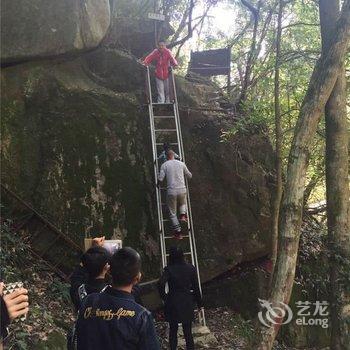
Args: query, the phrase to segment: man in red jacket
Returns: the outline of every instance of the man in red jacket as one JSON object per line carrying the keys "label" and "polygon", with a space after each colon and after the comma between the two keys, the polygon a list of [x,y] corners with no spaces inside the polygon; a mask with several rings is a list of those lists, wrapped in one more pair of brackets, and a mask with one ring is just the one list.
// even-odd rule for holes
{"label": "man in red jacket", "polygon": [[169,66],[177,66],[178,64],[176,60],[172,55],[171,51],[166,48],[165,42],[159,42],[158,47],[144,59],[143,64],[147,66],[151,64],[154,60],[156,63],[156,68],[155,72],[156,78],[156,83],[158,95],[158,103],[170,103],[169,90]]}

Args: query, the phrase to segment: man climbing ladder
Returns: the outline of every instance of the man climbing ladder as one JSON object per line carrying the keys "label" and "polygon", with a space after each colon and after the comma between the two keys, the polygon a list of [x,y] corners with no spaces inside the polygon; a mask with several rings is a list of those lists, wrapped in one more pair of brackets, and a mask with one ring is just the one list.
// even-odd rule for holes
{"label": "man climbing ladder", "polygon": [[170,149],[167,153],[167,160],[161,167],[158,179],[161,183],[166,177],[167,183],[167,189],[166,200],[169,212],[169,216],[175,238],[182,239],[181,226],[177,216],[177,209],[179,206],[180,221],[187,223],[188,219],[187,215],[186,192],[186,188],[185,177],[190,179],[193,176],[184,163],[175,159],[175,152]]}

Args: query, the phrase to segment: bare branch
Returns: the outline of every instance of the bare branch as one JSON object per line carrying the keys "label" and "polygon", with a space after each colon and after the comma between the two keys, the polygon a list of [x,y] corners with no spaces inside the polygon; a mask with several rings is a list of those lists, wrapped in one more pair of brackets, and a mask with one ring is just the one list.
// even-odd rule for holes
{"label": "bare branch", "polygon": [[319,23],[313,23],[299,22],[295,22],[297,23],[292,23],[282,27],[282,31],[283,30],[293,27],[298,26],[315,26],[317,27],[321,24]]}
{"label": "bare branch", "polygon": [[[260,5],[259,5],[258,4],[258,8],[256,8],[250,3],[246,0],[241,0],[241,3],[251,12],[255,19],[256,22],[258,19],[259,13],[259,9]],[[260,4],[260,1],[259,3]]]}
{"label": "bare branch", "polygon": [[170,49],[178,45],[180,45],[187,41],[188,39],[192,37],[193,33],[192,21],[192,17],[194,6],[194,0],[190,0],[189,10],[188,17],[188,24],[187,35],[185,36],[181,39],[171,43],[168,46]]}

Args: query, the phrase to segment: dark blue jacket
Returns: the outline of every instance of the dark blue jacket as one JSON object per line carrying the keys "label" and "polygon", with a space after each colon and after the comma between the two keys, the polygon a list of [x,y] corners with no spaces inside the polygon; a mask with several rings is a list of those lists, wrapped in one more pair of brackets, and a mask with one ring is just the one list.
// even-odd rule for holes
{"label": "dark blue jacket", "polygon": [[134,297],[129,293],[117,290],[109,286],[105,291],[88,295],[84,301],[80,310],[76,327],[77,335],[77,346],[78,350],[158,350],[160,349],[151,313],[143,307],[135,302]]}

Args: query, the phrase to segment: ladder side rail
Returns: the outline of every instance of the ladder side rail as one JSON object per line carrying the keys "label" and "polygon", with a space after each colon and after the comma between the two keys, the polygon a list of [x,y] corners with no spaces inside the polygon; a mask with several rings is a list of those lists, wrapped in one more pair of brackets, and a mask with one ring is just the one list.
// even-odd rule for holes
{"label": "ladder side rail", "polygon": [[[162,262],[162,266],[163,268],[167,265],[166,254],[165,230],[164,226],[164,222],[162,202],[162,192],[161,187],[160,185],[156,187],[157,196],[158,212],[158,218],[160,227],[159,228],[159,235],[161,247]],[[158,182],[159,166],[158,160],[158,156],[156,142],[156,138],[155,127],[154,130],[154,138],[155,142],[154,145],[155,151],[156,156],[154,160],[155,176],[155,180],[157,184]],[[153,127],[154,125],[154,115],[153,117]],[[152,111],[153,113],[153,108],[151,105]]]}
{"label": "ladder side rail", "polygon": [[[159,229],[159,235],[161,247],[162,263],[162,267],[164,268],[165,267],[167,263],[166,258],[166,249],[165,234],[164,221],[162,205],[162,196],[161,189],[160,185],[156,186],[157,198],[158,215]],[[156,135],[154,131],[154,139],[155,141],[154,146],[156,154],[156,158],[154,159],[155,179],[156,183],[158,183],[159,166],[156,142]],[[153,127],[154,125],[154,118],[152,119],[153,123]],[[153,112],[153,108],[151,105],[152,110]]]}
{"label": "ladder side rail", "polygon": [[[154,128],[155,130],[154,123],[153,113],[152,100],[152,94],[151,90],[150,75],[149,68],[148,66],[146,67],[147,71],[147,83],[149,100],[148,103],[149,114],[151,133],[152,148],[153,158],[153,165],[154,169],[155,183],[159,182],[158,181],[157,164],[156,165],[157,159],[157,153],[155,135]],[[159,193],[160,192],[156,191],[157,201],[158,213],[159,211],[159,204],[160,202],[158,196],[159,198]],[[159,231],[161,228],[161,222],[159,217],[158,219],[158,224]]]}
{"label": "ladder side rail", "polygon": [[179,154],[180,157],[183,162],[185,162],[185,158],[183,144],[181,128],[181,124],[180,122],[178,104],[177,100],[177,96],[175,80],[174,76],[173,69],[171,69],[171,77],[172,87],[174,98],[174,112],[176,125],[178,142]]}
{"label": "ladder side rail", "polygon": [[[196,265],[196,254],[194,250],[193,239],[192,241],[193,231],[193,227],[191,218],[190,207],[188,200],[188,188],[187,179],[186,182],[186,189],[187,187],[186,194],[187,212],[188,216],[188,220],[187,227],[189,235],[189,240],[191,256],[191,262],[195,267]],[[198,275],[198,270],[197,273]]]}
{"label": "ladder side rail", "polygon": [[[189,189],[188,182],[186,178],[187,200],[187,207],[190,227],[190,231],[191,255],[193,264],[196,266],[199,283],[200,289],[202,295],[199,272],[195,241],[194,236],[194,229],[193,224],[191,207]],[[175,119],[177,124],[178,136],[178,141],[180,150],[181,150],[180,154],[181,160],[185,162],[185,158],[183,148],[183,144],[181,128],[177,98],[176,86],[175,82],[174,73],[171,68],[171,76],[174,98]]]}
{"label": "ladder side rail", "polygon": [[[203,297],[203,295],[200,276],[199,268],[197,251],[195,238],[194,231],[191,206],[189,188],[187,179],[186,178],[187,196],[187,206],[190,229],[191,254],[192,252],[193,254],[193,265],[195,266],[198,280],[199,289],[201,297]],[[203,326],[206,326],[206,322],[204,310],[201,310],[200,313],[201,313],[201,317],[203,324]]]}
{"label": "ladder side rail", "polygon": [[[196,244],[195,239],[193,222],[192,217],[191,205],[189,188],[187,179],[186,178],[187,200],[187,207],[190,227],[190,231],[191,253],[192,260],[196,268],[198,280],[199,288],[202,297],[202,290],[200,278],[199,268],[198,261]],[[172,68],[171,70],[171,76],[174,98],[175,118],[177,122],[178,135],[179,141],[179,149],[181,149],[182,156],[181,158],[184,163],[185,161],[181,125],[179,115],[179,111],[177,97],[176,87],[174,73]],[[202,317],[204,327],[206,324],[204,311],[202,311]]]}
{"label": "ladder side rail", "polygon": [[[163,217],[162,205],[160,201],[160,212],[158,212],[158,217],[160,218],[161,222],[161,229],[159,233],[160,242],[161,246],[162,264],[163,269],[167,264],[166,255],[166,250],[165,233]],[[158,193],[159,191],[159,197],[161,200],[161,191],[158,187],[157,190]]]}
{"label": "ladder side rail", "polygon": [[[181,128],[178,111],[177,107],[177,103],[176,90],[173,73],[171,70],[172,74],[172,83],[174,96],[174,100],[173,109],[175,118],[176,128],[177,138],[177,142],[179,150],[179,155],[181,160],[184,161],[184,152],[182,138],[181,132]],[[190,224],[189,226],[188,224],[189,238],[191,260],[192,264],[196,266],[196,257],[194,253],[193,244],[191,237],[192,235],[192,224]],[[188,191],[188,185],[186,180],[186,187]]]}
{"label": "ladder side rail", "polygon": [[[173,111],[175,119],[178,149],[179,155],[181,160],[184,161],[184,151],[181,132],[181,128],[178,110],[177,102],[177,98],[175,81],[173,71],[174,70],[170,69],[171,73],[170,78],[171,76],[171,81],[173,97],[174,101],[173,106]],[[189,241],[190,245],[191,261],[194,265],[195,259],[193,252],[193,247],[192,243],[190,229],[189,232]]]}
{"label": "ladder side rail", "polygon": [[189,188],[187,179],[186,178],[187,196],[186,194],[188,216],[189,220],[190,230],[191,244],[193,248],[194,254],[194,264],[196,268],[198,276],[199,285],[201,294],[202,294],[199,271],[198,261],[196,244],[195,240],[194,229],[193,223],[191,206]]}
{"label": "ladder side rail", "polygon": [[[162,263],[163,269],[166,265],[166,252],[165,233],[164,222],[162,204],[162,195],[160,186],[156,186],[157,200],[158,213],[159,231],[159,235],[161,247]],[[158,183],[158,176],[159,170],[158,157],[156,152],[156,159],[154,160],[155,178],[156,183]],[[154,140],[156,140],[156,135],[154,132]],[[155,143],[155,148],[157,151],[156,145]]]}
{"label": "ladder side rail", "polygon": [[180,134],[180,127],[177,116],[176,117],[175,102],[173,106],[173,111],[175,118],[176,130],[176,134],[178,149],[179,156],[182,161],[184,159],[184,155],[182,146],[182,142]]}
{"label": "ladder side rail", "polygon": [[[151,131],[151,135],[153,158],[153,164],[154,170],[155,184],[159,183],[158,182],[158,156],[157,151],[155,129],[154,120],[154,116],[152,102],[152,93],[149,67],[147,66],[147,77],[148,103],[149,115]],[[162,260],[163,269],[166,264],[166,252],[164,234],[164,228],[162,211],[161,196],[160,189],[156,186],[156,195],[158,215],[158,227],[160,240]]]}

